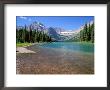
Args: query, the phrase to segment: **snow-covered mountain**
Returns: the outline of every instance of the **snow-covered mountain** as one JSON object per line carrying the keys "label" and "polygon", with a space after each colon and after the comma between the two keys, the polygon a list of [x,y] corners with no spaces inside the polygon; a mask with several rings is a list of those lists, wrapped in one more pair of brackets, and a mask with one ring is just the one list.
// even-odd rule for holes
{"label": "snow-covered mountain", "polygon": [[58,33],[55,28],[51,27],[49,28],[48,29],[48,33],[52,38],[52,39],[56,41],[61,39],[59,34]]}
{"label": "snow-covered mountain", "polygon": [[38,22],[34,22],[28,27],[31,27],[32,31],[33,30],[43,31],[47,29],[46,28],[42,23]]}
{"label": "snow-covered mountain", "polygon": [[59,34],[64,31],[66,30],[64,29],[59,27],[55,27],[54,30]]}
{"label": "snow-covered mountain", "polygon": [[[43,31],[43,32],[48,34],[49,35],[55,40],[62,41],[71,39],[79,33],[84,27],[84,26],[83,24],[80,28],[79,26],[79,29],[75,30],[66,30],[62,28],[58,27],[47,27],[43,24],[40,22],[35,22],[37,21],[33,22],[32,24],[23,26],[18,26],[16,27],[18,30],[26,28],[27,30],[31,30],[29,29],[34,30]],[[88,23],[86,24],[88,25],[92,25],[93,23],[93,21],[92,21]]]}
{"label": "snow-covered mountain", "polygon": [[23,29],[27,28],[25,29],[29,31],[31,28],[31,30],[42,31],[45,33],[49,32],[48,31],[48,27],[47,29],[46,26],[39,22],[33,22],[32,24],[23,26],[18,26],[16,27],[18,30]]}

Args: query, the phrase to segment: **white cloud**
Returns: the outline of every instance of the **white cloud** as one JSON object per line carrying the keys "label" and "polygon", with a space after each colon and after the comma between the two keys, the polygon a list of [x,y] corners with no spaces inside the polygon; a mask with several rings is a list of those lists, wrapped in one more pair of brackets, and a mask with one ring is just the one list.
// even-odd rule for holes
{"label": "white cloud", "polygon": [[25,19],[26,21],[27,17],[21,16],[20,16],[21,19]]}

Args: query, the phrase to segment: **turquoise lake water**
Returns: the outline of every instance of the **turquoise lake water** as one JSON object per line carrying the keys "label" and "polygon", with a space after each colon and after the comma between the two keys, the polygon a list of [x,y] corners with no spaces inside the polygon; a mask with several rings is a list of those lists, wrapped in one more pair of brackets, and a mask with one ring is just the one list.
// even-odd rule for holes
{"label": "turquoise lake water", "polygon": [[53,43],[49,43],[41,44],[40,47],[42,48],[46,48],[55,49],[67,51],[79,52],[86,53],[94,53],[94,44],[89,43],[85,43],[71,42],[51,42]]}
{"label": "turquoise lake water", "polygon": [[[17,56],[17,62],[18,60],[17,67],[17,72],[21,74],[94,74],[94,44],[86,43],[68,42],[56,42],[48,43],[44,42],[46,43],[37,43],[34,45],[27,47],[26,48],[35,52],[37,53],[18,53]],[[19,63],[20,61],[20,65]]]}

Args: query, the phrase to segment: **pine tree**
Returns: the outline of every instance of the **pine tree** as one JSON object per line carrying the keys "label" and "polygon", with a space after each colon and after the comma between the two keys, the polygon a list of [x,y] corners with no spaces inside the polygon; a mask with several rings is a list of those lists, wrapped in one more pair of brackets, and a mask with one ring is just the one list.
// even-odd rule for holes
{"label": "pine tree", "polygon": [[26,24],[24,28],[24,29],[17,30],[16,28],[16,42],[22,42],[20,43],[29,42],[29,43],[32,42],[32,43],[39,42],[48,42],[52,40],[51,37],[42,31],[34,30],[31,29],[31,24],[29,27],[29,32],[26,28]]}
{"label": "pine tree", "polygon": [[91,27],[91,42],[94,43],[94,22]]}
{"label": "pine tree", "polygon": [[30,24],[29,31],[30,29],[29,34],[29,42],[32,42],[32,31],[31,26]]}
{"label": "pine tree", "polygon": [[16,42],[19,42],[19,32],[17,28],[16,31]]}
{"label": "pine tree", "polygon": [[88,41],[92,40],[91,39],[91,27],[89,22],[88,31]]}
{"label": "pine tree", "polygon": [[[79,40],[78,37],[74,37],[75,42],[77,40],[78,41],[88,41],[86,42],[91,41],[93,44],[94,42],[94,22],[91,26],[90,24],[89,22],[89,25],[85,24],[83,29],[80,31],[80,35]],[[77,36],[78,36],[78,35],[77,34]],[[76,39],[76,38],[77,38],[77,39]]]}
{"label": "pine tree", "polygon": [[26,40],[26,26],[25,24],[24,33],[24,43]]}

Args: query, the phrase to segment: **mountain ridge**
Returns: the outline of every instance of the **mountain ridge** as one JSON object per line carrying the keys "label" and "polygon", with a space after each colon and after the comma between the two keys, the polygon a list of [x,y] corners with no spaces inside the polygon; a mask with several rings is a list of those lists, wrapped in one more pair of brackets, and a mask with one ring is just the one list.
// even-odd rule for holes
{"label": "mountain ridge", "polygon": [[[38,31],[37,30],[39,31],[43,31],[43,32],[48,34],[49,35],[53,38],[53,40],[57,41],[61,41],[68,40],[74,37],[74,35],[75,37],[77,33],[78,34],[84,27],[84,26],[83,24],[80,28],[79,26],[79,29],[75,30],[66,30],[60,27],[46,27],[43,23],[35,21],[29,25],[21,26],[16,26],[17,31],[18,30],[27,28],[25,29],[29,30],[31,30],[29,29],[34,30]],[[93,21],[91,21],[86,24],[88,25],[92,25],[93,23]]]}

